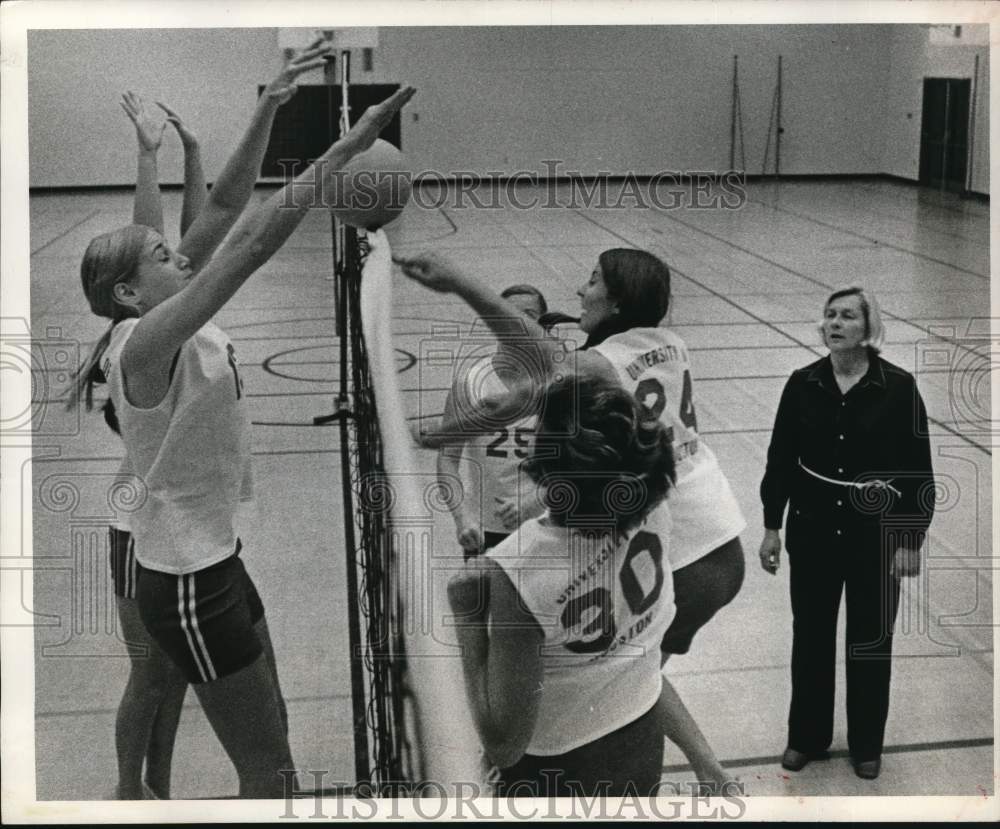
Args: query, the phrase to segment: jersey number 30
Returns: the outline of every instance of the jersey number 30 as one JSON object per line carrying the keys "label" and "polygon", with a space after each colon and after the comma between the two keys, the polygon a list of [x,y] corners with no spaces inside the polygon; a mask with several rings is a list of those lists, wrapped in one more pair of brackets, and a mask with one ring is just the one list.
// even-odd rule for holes
{"label": "jersey number 30", "polygon": [[[619,575],[619,583],[631,614],[636,617],[650,608],[659,597],[664,583],[663,548],[659,536],[647,531],[638,531],[631,540]],[[610,590],[604,587],[597,587],[567,602],[560,617],[563,627],[568,630],[575,629],[582,621],[586,613],[592,612],[592,618],[581,631],[585,638],[564,643],[564,647],[576,653],[592,653],[605,651],[615,640],[617,632],[614,610],[614,599]],[[655,571],[654,583],[647,594],[639,581],[634,568],[634,559],[642,552],[647,552],[653,563]]]}

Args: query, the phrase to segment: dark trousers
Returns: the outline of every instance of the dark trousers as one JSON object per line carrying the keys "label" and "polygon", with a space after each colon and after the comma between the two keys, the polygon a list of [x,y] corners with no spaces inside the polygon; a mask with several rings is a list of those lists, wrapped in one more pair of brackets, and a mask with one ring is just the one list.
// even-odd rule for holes
{"label": "dark trousers", "polygon": [[836,632],[841,593],[846,589],[846,663],[848,746],[852,757],[860,761],[877,758],[881,754],[889,703],[892,639],[899,598],[899,580],[889,572],[894,551],[866,533],[867,538],[857,538],[836,547],[816,546],[789,551],[791,600],[793,615],[792,696],[789,717],[789,747],[806,753],[826,750],[832,742],[836,672]]}

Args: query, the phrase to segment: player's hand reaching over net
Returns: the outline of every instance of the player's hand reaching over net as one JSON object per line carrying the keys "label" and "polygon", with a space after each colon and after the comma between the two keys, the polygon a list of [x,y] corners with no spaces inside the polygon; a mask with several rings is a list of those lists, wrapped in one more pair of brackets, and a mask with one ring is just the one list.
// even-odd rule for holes
{"label": "player's hand reaching over net", "polygon": [[444,257],[432,252],[427,252],[408,257],[395,257],[393,261],[399,266],[405,275],[427,288],[436,292],[445,293],[454,292],[462,277],[461,273],[453,263]]}
{"label": "player's hand reaching over net", "polygon": [[320,37],[315,40],[306,48],[286,62],[278,76],[265,87],[262,94],[273,100],[279,105],[286,103],[296,92],[297,88],[294,82],[301,74],[322,67],[332,50],[332,44],[324,38]]}
{"label": "player's hand reaching over net", "polygon": [[352,153],[361,152],[371,147],[380,134],[390,123],[400,109],[412,98],[416,91],[412,86],[405,86],[381,103],[369,107],[341,140],[348,144]]}

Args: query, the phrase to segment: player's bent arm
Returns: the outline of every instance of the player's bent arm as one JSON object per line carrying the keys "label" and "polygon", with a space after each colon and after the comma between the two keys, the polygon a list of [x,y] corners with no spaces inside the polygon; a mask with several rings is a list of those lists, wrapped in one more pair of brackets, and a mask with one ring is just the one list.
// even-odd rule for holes
{"label": "player's bent arm", "polygon": [[449,444],[441,447],[438,451],[436,464],[438,484],[447,494],[446,502],[455,524],[457,532],[461,532],[464,527],[466,492],[459,473],[462,450],[462,444]]}
{"label": "player's bent arm", "polygon": [[420,437],[418,441],[423,448],[440,449],[446,446],[460,446],[464,444],[468,436],[456,428],[445,432],[444,423],[454,424],[458,422],[456,411],[456,398],[461,395],[464,378],[460,376],[455,378],[445,400],[442,417],[437,428],[426,428],[418,426]]}
{"label": "player's bent arm", "polygon": [[620,382],[611,362],[598,353],[590,351],[577,351],[572,353],[572,359],[560,364],[558,368],[543,378],[527,372],[505,390],[482,397],[459,410],[455,407],[443,414],[439,428],[434,434],[442,438],[458,436],[463,440],[471,434],[484,434],[536,413],[547,382],[559,382],[571,374],[584,375],[616,384]]}
{"label": "player's bent arm", "polygon": [[544,384],[526,376],[504,391],[484,396],[466,406],[444,413],[436,433],[440,438],[465,441],[472,435],[485,434],[512,423],[536,412]]}
{"label": "player's bent arm", "polygon": [[542,631],[534,617],[523,605],[514,586],[504,571],[488,558],[482,564],[484,578],[488,580],[488,594],[490,626],[488,635],[484,617],[478,624],[458,626],[468,698],[478,733],[489,758],[501,768],[510,767],[524,755],[536,726],[543,675],[540,652],[544,639]]}

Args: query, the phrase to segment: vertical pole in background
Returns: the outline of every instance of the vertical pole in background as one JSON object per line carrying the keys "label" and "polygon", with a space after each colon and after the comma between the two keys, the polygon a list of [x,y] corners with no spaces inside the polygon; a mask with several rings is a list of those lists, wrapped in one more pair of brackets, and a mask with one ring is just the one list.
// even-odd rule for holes
{"label": "vertical pole in background", "polygon": [[732,94],[731,117],[730,143],[729,160],[729,170],[735,169],[735,147],[737,106],[738,92],[738,56],[734,55],[733,60],[733,73]]}
{"label": "vertical pole in background", "polygon": [[777,103],[777,113],[775,155],[775,177],[780,179],[780,160],[781,136],[783,131],[781,119],[782,101],[782,56],[778,55],[778,67],[776,97]]}
{"label": "vertical pole in background", "polygon": [[735,144],[738,136],[740,148],[740,169],[745,175],[746,171],[745,143],[742,114],[741,96],[738,77],[738,56],[734,55],[733,64],[733,76],[732,99],[730,144],[729,163],[729,170],[736,170],[736,160]]}
{"label": "vertical pole in background", "polygon": [[951,137],[950,126],[951,107],[950,94],[951,85],[950,81],[946,80],[945,85],[944,129],[942,147],[942,165],[940,191],[942,193],[946,192],[948,177],[948,145]]}
{"label": "vertical pole in background", "polygon": [[965,189],[966,193],[972,192],[974,156],[976,104],[977,100],[979,80],[979,54],[974,56],[974,64],[971,88],[968,129],[967,169]]}

